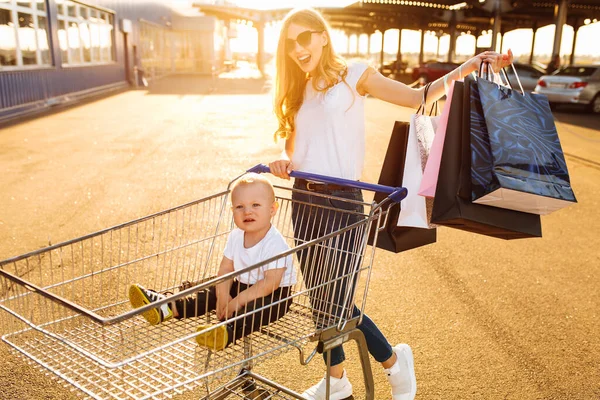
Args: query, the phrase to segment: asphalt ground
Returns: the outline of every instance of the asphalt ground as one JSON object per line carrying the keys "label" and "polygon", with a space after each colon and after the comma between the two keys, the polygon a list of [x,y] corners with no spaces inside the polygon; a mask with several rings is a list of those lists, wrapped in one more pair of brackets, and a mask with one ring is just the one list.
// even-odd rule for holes
{"label": "asphalt ground", "polygon": [[[408,342],[414,350],[419,399],[600,399],[600,200],[600,118],[566,107],[554,114],[578,203],[542,218],[544,238],[506,241],[439,227],[438,243],[400,254],[378,251],[375,258],[366,310],[392,343]],[[0,260],[103,229],[221,191],[230,180],[251,166],[277,158],[281,148],[272,138],[276,125],[271,109],[270,83],[248,68],[215,79],[181,75],[159,81],[147,90],[129,91],[0,129]],[[5,343],[0,345],[0,399],[73,399],[77,396],[13,354]],[[363,181],[376,182],[394,120],[408,120],[412,111],[371,98],[367,99],[367,159]],[[323,367],[319,358],[303,368],[295,351],[260,366],[257,371],[299,392],[322,377]],[[348,345],[347,369],[358,399],[364,393],[355,345]],[[376,399],[389,399],[389,388],[382,369],[374,364]],[[198,398],[198,392],[175,397],[183,399]]]}

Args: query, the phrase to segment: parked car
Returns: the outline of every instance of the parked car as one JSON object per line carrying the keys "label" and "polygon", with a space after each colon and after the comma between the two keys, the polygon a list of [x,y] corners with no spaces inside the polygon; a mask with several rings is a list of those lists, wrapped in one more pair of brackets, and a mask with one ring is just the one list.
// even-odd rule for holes
{"label": "parked car", "polygon": [[[513,63],[524,91],[528,92],[532,92],[535,88],[539,79],[545,74],[545,70],[534,65],[525,64],[519,63]],[[505,68],[508,77],[511,84],[514,89],[520,90],[518,83],[515,77],[514,70],[510,66]]]}
{"label": "parked car", "polygon": [[586,106],[590,111],[600,115],[600,65],[574,65],[561,68],[551,75],[545,75],[540,78],[534,92],[542,94],[547,96],[552,108],[559,104],[578,104]]}
{"label": "parked car", "polygon": [[419,66],[416,66],[413,70],[412,75],[412,79],[416,81],[420,79],[424,83],[430,82],[435,80],[445,75],[459,66],[461,64],[450,62],[442,62],[432,61]]}
{"label": "parked car", "polygon": [[[395,72],[395,70],[397,66],[398,60],[394,60],[394,61],[384,64],[381,66],[379,71],[382,75],[387,77],[388,76]],[[398,73],[404,73],[407,67],[407,62],[403,62],[401,60],[400,65],[398,65],[399,69]]]}

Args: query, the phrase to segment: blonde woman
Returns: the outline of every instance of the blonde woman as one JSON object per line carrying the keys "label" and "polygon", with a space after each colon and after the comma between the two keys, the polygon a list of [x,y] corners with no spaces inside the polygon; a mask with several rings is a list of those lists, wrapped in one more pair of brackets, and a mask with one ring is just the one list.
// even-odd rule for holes
{"label": "blonde woman", "polygon": [[[348,65],[333,49],[328,26],[322,15],[313,9],[298,9],[290,12],[283,21],[277,51],[275,85],[275,113],[279,123],[276,138],[285,139],[285,150],[281,159],[270,163],[271,172],[280,178],[289,179],[289,172],[295,169],[302,171],[355,180],[359,180],[364,166],[365,140],[364,98],[367,94],[385,101],[405,107],[417,108],[421,101],[423,88],[414,89],[396,81],[384,77],[365,63],[358,62]],[[384,368],[391,386],[393,400],[413,400],[416,393],[416,381],[411,347],[404,343],[392,347],[372,320],[365,315],[359,329],[364,333],[369,352]],[[353,218],[341,217],[332,213],[318,220],[295,207],[292,211],[296,240],[306,241],[356,222]],[[478,69],[482,61],[489,62],[496,71],[512,62],[511,51],[506,55],[487,51],[472,58],[444,77],[432,83],[427,97],[432,101],[441,97],[450,81],[458,79]],[[352,388],[343,366],[345,358],[343,348],[339,346],[331,352],[331,400],[344,399],[352,395]],[[351,189],[334,185],[316,185],[301,179],[295,179],[294,188],[315,191],[347,199],[362,200],[360,189]],[[306,282],[309,288],[319,285],[319,271],[324,271],[327,266],[316,263],[314,257],[300,255],[300,263],[304,277],[315,277]],[[362,207],[295,192],[294,201],[362,211]],[[325,378],[304,392],[306,399],[325,399]],[[354,241],[352,237],[339,241],[341,253],[347,252]],[[345,268],[339,268],[339,274],[345,273]],[[354,306],[354,314],[358,316],[359,310]],[[321,300],[314,298],[312,302],[316,304]]]}

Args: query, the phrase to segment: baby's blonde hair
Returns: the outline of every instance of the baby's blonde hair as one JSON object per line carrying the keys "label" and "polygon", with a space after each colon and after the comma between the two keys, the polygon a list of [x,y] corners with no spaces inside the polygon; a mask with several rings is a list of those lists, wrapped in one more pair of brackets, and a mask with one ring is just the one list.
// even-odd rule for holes
{"label": "baby's blonde hair", "polygon": [[241,186],[245,186],[258,183],[263,185],[269,193],[270,198],[275,202],[275,195],[273,186],[271,182],[264,176],[260,174],[251,172],[243,175],[233,182],[231,189],[231,195],[233,196],[235,189]]}

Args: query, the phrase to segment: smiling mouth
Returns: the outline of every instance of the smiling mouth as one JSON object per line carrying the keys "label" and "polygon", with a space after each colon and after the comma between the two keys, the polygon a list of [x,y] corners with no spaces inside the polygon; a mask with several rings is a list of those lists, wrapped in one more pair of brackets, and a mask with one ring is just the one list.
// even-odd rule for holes
{"label": "smiling mouth", "polygon": [[245,223],[254,222],[255,220],[251,218],[246,218],[248,219],[244,219],[244,221]]}
{"label": "smiling mouth", "polygon": [[311,59],[311,57],[310,55],[306,55],[304,56],[298,57],[298,60],[300,64],[305,65],[309,63]]}

